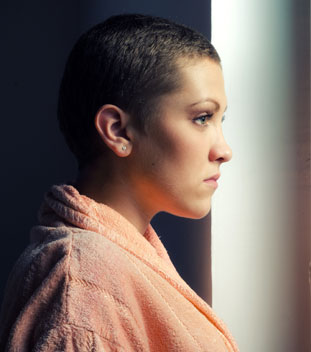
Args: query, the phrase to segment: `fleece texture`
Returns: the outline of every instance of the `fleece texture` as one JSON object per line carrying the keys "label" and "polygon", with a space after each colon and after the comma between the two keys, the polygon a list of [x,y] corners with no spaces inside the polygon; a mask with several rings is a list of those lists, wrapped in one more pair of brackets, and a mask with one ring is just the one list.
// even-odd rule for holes
{"label": "fleece texture", "polygon": [[163,352],[219,352],[238,351],[238,347],[224,324],[215,314],[209,305],[202,300],[181,278],[174,267],[161,241],[150,224],[143,235],[126,219],[114,210],[81,194],[71,185],[55,185],[45,194],[44,201],[39,211],[39,225],[32,228],[30,244],[18,260],[9,277],[1,313],[0,338],[0,350],[13,352],[44,351],[70,351]]}

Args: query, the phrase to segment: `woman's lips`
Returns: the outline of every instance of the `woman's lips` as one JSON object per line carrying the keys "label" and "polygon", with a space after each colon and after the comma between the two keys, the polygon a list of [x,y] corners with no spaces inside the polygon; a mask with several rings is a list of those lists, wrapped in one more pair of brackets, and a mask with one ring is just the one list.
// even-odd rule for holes
{"label": "woman's lips", "polygon": [[215,188],[219,187],[218,186],[217,180],[219,179],[220,175],[219,173],[215,175],[208,179],[205,179],[204,182],[211,186]]}
{"label": "woman's lips", "polygon": [[218,186],[218,184],[216,180],[212,179],[206,179],[208,180],[204,180],[204,184],[205,183],[215,188],[219,187]]}

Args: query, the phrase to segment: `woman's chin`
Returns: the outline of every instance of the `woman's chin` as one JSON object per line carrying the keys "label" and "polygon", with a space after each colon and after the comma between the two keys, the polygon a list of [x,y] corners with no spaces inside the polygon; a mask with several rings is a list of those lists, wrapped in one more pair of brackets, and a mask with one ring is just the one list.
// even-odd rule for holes
{"label": "woman's chin", "polygon": [[195,214],[192,214],[194,215],[190,217],[193,219],[201,219],[208,215],[211,209],[210,207],[204,211],[199,212]]}
{"label": "woman's chin", "polygon": [[194,208],[172,213],[173,215],[186,218],[195,219],[201,219],[208,215],[211,209],[211,205],[210,204],[203,206]]}

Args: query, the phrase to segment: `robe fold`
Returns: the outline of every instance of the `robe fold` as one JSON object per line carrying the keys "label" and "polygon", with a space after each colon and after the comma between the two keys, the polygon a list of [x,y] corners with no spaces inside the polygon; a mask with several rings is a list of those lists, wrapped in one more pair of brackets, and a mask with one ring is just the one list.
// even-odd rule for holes
{"label": "robe fold", "polygon": [[163,352],[236,352],[238,348],[232,336],[224,324],[215,314],[209,305],[202,300],[183,280],[177,272],[159,238],[150,224],[143,235],[126,219],[113,209],[81,194],[70,184],[55,185],[45,194],[43,203],[38,213],[39,224],[31,229],[30,243],[15,265],[8,280],[0,318],[0,350],[12,352],[45,351],[72,351]]}

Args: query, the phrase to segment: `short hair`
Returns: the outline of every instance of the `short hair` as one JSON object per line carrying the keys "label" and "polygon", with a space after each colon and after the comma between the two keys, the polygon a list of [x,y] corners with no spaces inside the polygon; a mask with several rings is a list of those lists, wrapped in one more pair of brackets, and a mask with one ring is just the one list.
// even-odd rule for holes
{"label": "short hair", "polygon": [[172,92],[178,88],[179,78],[177,64],[177,60],[182,57],[189,58],[205,56],[219,63],[220,59],[215,49],[206,37],[194,30],[166,19],[147,15],[135,14],[125,14],[111,17],[95,26],[82,35],[74,46],[67,61],[60,87],[58,105],[58,117],[60,129],[71,151],[77,159],[79,170],[103,153],[102,143],[95,127],[94,118],[100,107],[106,104],[114,104],[132,116],[137,127],[144,131],[147,122],[156,112],[157,101],[162,95]]}

